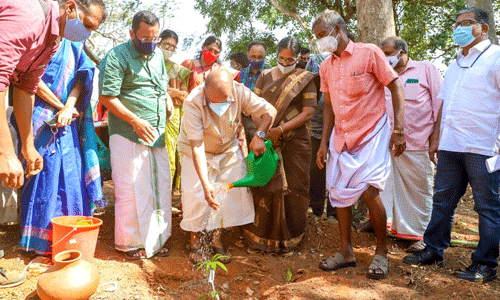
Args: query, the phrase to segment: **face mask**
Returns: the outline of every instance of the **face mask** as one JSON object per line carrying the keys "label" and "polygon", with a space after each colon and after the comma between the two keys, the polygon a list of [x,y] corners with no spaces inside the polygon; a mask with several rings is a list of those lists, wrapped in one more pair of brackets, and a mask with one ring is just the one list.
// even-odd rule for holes
{"label": "face mask", "polygon": [[473,36],[472,32],[473,26],[469,26],[465,27],[459,26],[454,30],[453,35],[454,40],[457,45],[461,47],[465,47],[471,44],[471,43],[477,38]]}
{"label": "face mask", "polygon": [[209,107],[220,117],[222,117],[228,109],[230,106],[231,102],[225,102],[215,103],[209,102]]}
{"label": "face mask", "polygon": [[338,46],[338,35],[335,37],[334,37],[330,35],[334,30],[334,27],[329,34],[328,36],[324,37],[318,41],[320,47],[322,51],[332,53],[336,51]]}
{"label": "face mask", "polygon": [[66,22],[64,32],[64,38],[74,42],[80,42],[86,40],[91,34],[83,24],[80,19],[79,16],[79,12],[77,7],[75,6],[76,10],[77,18],[68,20],[68,16],[67,15]]}
{"label": "face mask", "polygon": [[291,71],[295,69],[297,63],[294,64],[286,67],[282,65],[279,63],[278,62],[278,66],[279,70],[284,74],[287,74],[291,72]]}
{"label": "face mask", "polygon": [[264,64],[264,60],[256,61],[250,60],[249,65],[250,68],[255,69],[261,69]]}
{"label": "face mask", "polygon": [[162,49],[164,48],[159,48],[162,50],[163,56],[165,61],[169,59],[173,54],[173,51]]}
{"label": "face mask", "polygon": [[203,58],[208,64],[212,64],[213,63],[218,59],[219,55],[217,55],[212,51],[211,51],[204,49],[203,51],[202,49],[202,54]]}
{"label": "face mask", "polygon": [[144,55],[151,55],[154,51],[156,47],[156,43],[150,42],[143,42],[136,37],[135,38],[135,39],[137,42],[136,48],[138,52]]}
{"label": "face mask", "polygon": [[386,57],[387,60],[392,68],[393,68],[399,63],[400,59],[399,57],[398,59],[398,55],[401,53],[401,49],[396,55],[392,56],[390,56]]}

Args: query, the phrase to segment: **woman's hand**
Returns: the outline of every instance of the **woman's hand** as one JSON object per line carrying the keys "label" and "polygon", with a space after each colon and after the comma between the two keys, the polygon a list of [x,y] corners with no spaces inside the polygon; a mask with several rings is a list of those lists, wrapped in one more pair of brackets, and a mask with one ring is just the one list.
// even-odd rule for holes
{"label": "woman's hand", "polygon": [[57,117],[57,127],[61,127],[71,125],[73,118],[75,118],[79,116],[79,114],[75,107],[72,107],[64,106],[60,111],[56,113],[55,117]]}
{"label": "woman's hand", "polygon": [[174,105],[177,106],[181,106],[183,102],[187,95],[186,95],[187,93],[175,88],[169,88],[171,87],[167,88],[167,92],[172,99]]}

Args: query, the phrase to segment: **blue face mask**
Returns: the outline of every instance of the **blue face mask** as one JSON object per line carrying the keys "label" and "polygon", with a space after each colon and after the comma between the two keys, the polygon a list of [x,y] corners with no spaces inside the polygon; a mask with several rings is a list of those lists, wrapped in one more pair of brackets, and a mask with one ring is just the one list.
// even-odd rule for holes
{"label": "blue face mask", "polygon": [[209,105],[210,108],[220,117],[222,117],[228,109],[230,106],[231,102],[226,102],[214,103],[210,102]]}
{"label": "blue face mask", "polygon": [[473,26],[469,26],[465,27],[459,26],[454,30],[453,35],[454,40],[457,45],[461,47],[465,47],[471,44],[471,43],[477,38],[473,36],[472,32]]}
{"label": "blue face mask", "polygon": [[136,48],[138,51],[140,53],[144,55],[151,55],[154,51],[156,47],[157,43],[151,42],[143,42],[136,37],[135,38],[137,42],[136,47]]}
{"label": "blue face mask", "polygon": [[250,60],[249,65],[250,68],[255,69],[261,69],[264,64],[264,60],[256,61]]}
{"label": "blue face mask", "polygon": [[68,20],[67,16],[64,32],[64,38],[74,42],[81,42],[87,39],[91,34],[83,24],[80,19],[79,16],[79,12],[77,7],[75,6],[76,10],[77,18]]}

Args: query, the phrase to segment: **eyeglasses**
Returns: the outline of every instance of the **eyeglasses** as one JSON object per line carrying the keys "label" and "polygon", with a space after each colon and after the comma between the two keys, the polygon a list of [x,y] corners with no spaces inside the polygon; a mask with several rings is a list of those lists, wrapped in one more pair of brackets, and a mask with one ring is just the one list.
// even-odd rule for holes
{"label": "eyeglasses", "polygon": [[158,43],[162,40],[158,37],[154,37],[156,38],[143,38],[141,39],[139,38],[137,39],[144,43]]}
{"label": "eyeglasses", "polygon": [[175,51],[176,49],[176,45],[175,45],[168,43],[160,43],[159,46],[165,50]]}
{"label": "eyeglasses", "polygon": [[295,64],[297,61],[296,57],[295,59],[290,58],[288,59],[284,59],[280,57],[278,57],[278,61],[281,65],[285,65],[287,66]]}
{"label": "eyeglasses", "polygon": [[455,29],[459,27],[467,27],[471,26],[475,24],[476,24],[480,23],[474,20],[467,19],[460,22],[458,22],[453,25],[453,29]]}

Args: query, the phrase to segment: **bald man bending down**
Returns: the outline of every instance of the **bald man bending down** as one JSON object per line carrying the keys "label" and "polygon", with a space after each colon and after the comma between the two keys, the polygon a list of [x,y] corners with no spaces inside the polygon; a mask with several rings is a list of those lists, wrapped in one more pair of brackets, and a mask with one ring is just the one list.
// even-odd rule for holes
{"label": "bald man bending down", "polygon": [[[200,248],[199,231],[216,229],[214,236],[213,248],[216,253],[225,254],[220,238],[220,228],[238,226],[254,222],[254,206],[251,193],[245,188],[232,188],[222,206],[215,201],[214,182],[230,183],[246,176],[246,164],[237,140],[238,127],[241,121],[241,113],[262,118],[257,125],[257,131],[249,146],[257,156],[263,154],[266,150],[262,134],[267,132],[276,114],[275,108],[265,100],[257,96],[243,85],[233,81],[228,71],[224,69],[213,70],[208,76],[204,84],[199,86],[193,90],[183,104],[184,114],[181,123],[180,134],[178,140],[178,150],[181,156],[181,163],[182,167],[181,176],[183,219],[180,225],[182,229],[191,232],[191,249],[190,260],[194,263],[200,262],[207,253],[203,253]],[[209,220],[209,216],[212,210],[220,210],[215,220]],[[228,257],[223,263],[230,262]]]}

